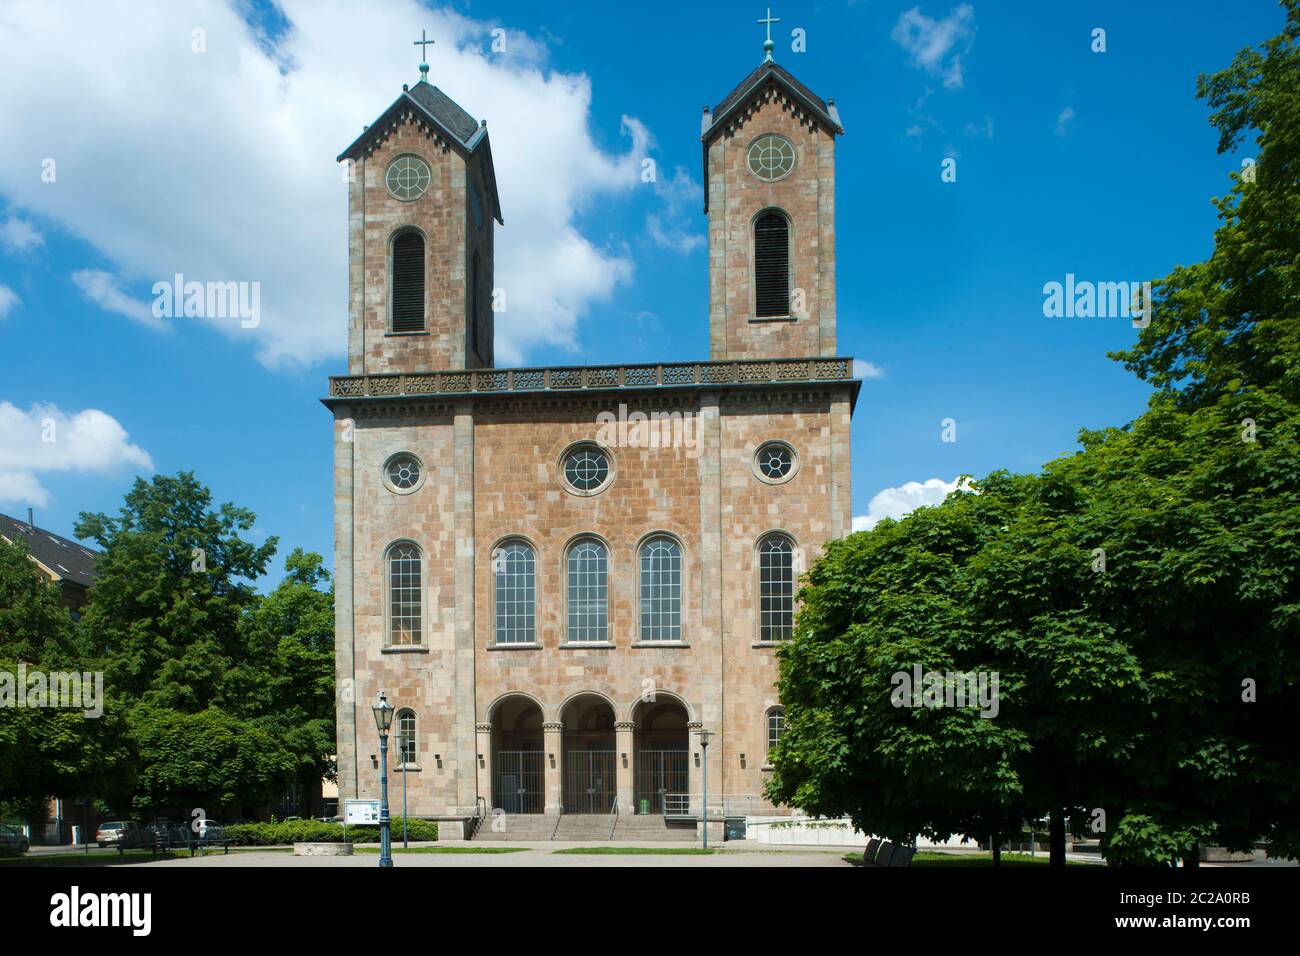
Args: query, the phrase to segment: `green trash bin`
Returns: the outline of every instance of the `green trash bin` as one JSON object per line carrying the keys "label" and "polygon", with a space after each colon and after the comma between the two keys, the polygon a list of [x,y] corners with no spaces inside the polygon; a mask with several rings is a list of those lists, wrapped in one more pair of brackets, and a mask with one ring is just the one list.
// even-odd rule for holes
{"label": "green trash bin", "polygon": [[643,798],[639,802],[639,813],[644,815],[649,813],[649,808],[648,799]]}

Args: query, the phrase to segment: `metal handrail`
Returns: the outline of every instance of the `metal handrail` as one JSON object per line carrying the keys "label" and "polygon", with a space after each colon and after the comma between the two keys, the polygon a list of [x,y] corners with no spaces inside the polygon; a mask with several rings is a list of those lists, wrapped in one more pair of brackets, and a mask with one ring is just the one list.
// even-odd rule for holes
{"label": "metal handrail", "polygon": [[476,796],[476,813],[473,822],[472,828],[468,838],[473,839],[477,834],[487,814],[487,801],[482,795]]}
{"label": "metal handrail", "polygon": [[[769,806],[762,794],[710,794],[709,815],[732,816],[751,815],[757,805]],[[678,793],[665,793],[663,796],[664,814],[667,817],[700,818],[702,811],[700,794]]]}
{"label": "metal handrail", "polygon": [[615,827],[617,824],[618,802],[618,797],[615,795],[609,816],[610,829],[608,838],[612,840]]}

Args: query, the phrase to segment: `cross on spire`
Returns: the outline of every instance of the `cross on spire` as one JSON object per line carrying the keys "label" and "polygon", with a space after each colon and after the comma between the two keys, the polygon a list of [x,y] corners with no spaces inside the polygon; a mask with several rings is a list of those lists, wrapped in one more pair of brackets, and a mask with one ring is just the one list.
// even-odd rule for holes
{"label": "cross on spire", "polygon": [[766,39],[764,45],[765,57],[765,61],[773,61],[772,55],[775,45],[771,36],[771,24],[780,22],[780,18],[772,18],[769,6],[766,18],[757,20],[757,24],[766,25]]}
{"label": "cross on spire", "polygon": [[419,66],[422,80],[427,80],[427,75],[429,71],[429,65],[427,61],[427,46],[434,45],[436,41],[428,40],[426,31],[422,29],[422,37],[420,41],[414,41],[413,45],[420,46],[422,51],[422,61]]}

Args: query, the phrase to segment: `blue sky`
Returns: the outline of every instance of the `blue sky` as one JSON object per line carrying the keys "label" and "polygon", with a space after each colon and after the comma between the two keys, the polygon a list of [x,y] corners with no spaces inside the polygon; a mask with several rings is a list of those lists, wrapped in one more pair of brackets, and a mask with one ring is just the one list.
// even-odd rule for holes
{"label": "blue sky", "polygon": [[[0,14],[0,267],[0,510],[68,534],[81,510],[116,510],[134,475],[194,469],[215,495],[255,510],[258,532],[332,556],[330,414],[319,404],[328,376],[345,370],[345,190],[333,157],[417,75],[420,29],[441,41],[430,51],[431,79],[492,130],[506,226],[498,231],[498,280],[520,288],[498,352],[529,366],[707,357],[707,265],[700,197],[700,107],[716,103],[761,60],[763,6],[734,3],[653,5],[479,3],[426,7],[409,0],[369,4],[364,24],[347,4],[294,1],[275,7],[206,0],[159,6],[147,24],[114,1],[87,6],[10,4]],[[853,423],[853,514],[873,518],[939,494],[906,485],[1005,468],[1027,471],[1074,447],[1078,428],[1124,424],[1143,409],[1146,388],[1105,355],[1136,335],[1125,318],[1044,318],[1042,285],[1070,274],[1095,281],[1147,280],[1208,255],[1215,218],[1209,197],[1223,193],[1242,156],[1219,156],[1194,79],[1279,31],[1283,14],[1273,2],[872,2],[775,5],[776,59],[823,97],[834,97],[847,131],[837,144],[838,349],[880,370],[864,382]],[[152,283],[183,269],[204,278],[261,281],[266,320],[254,331],[193,320],[149,321]],[[34,436],[50,416],[62,431],[54,447]],[[656,160],[658,183],[639,182],[640,158]],[[790,52],[790,30],[805,30],[807,52]],[[505,29],[508,53],[490,51],[494,27]],[[942,419],[956,419],[957,442],[941,442]],[[44,159],[58,160],[56,183],[40,181]],[[956,158],[956,182],[941,181],[944,158]],[[1093,29],[1106,30],[1106,52],[1091,52]]]}

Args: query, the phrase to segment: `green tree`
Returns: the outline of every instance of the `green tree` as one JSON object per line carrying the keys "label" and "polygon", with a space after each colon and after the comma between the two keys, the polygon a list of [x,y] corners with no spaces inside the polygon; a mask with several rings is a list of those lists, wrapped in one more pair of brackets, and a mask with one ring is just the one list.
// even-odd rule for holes
{"label": "green tree", "polygon": [[214,818],[225,805],[257,805],[284,791],[296,770],[297,760],[276,736],[250,721],[243,720],[215,708],[193,713],[141,703],[131,710],[130,725],[140,751],[139,784],[133,801],[137,813],[202,809]]}
{"label": "green tree", "polygon": [[297,760],[296,778],[304,795],[310,792],[312,783],[335,774],[334,621],[334,597],[329,575],[320,555],[296,548],[286,560],[286,576],[276,589],[259,600],[244,616],[242,628],[247,657],[230,673],[230,685],[241,689],[229,695],[242,701],[241,712],[253,718],[270,733],[279,734]]}
{"label": "green tree", "polygon": [[45,577],[31,560],[22,540],[11,543],[0,538],[0,657],[50,664],[74,660],[76,656],[73,623],[69,612],[62,604],[59,586]]}
{"label": "green tree", "polygon": [[[1300,131],[1300,3],[1287,0],[1284,33],[1199,83],[1226,151],[1256,130],[1257,163],[1218,204],[1222,221],[1208,262],[1177,269],[1158,284],[1151,324],[1119,359],[1157,389],[1146,412],[1127,428],[1081,433],[1082,452],[1055,460],[1034,477],[996,473],[940,505],[833,544],[808,579],[794,641],[781,655],[781,697],[787,708],[787,729],[769,791],[774,798],[822,813],[849,813],[860,826],[896,837],[993,828],[959,817],[981,812],[1105,818],[1104,851],[1127,862],[1162,863],[1191,856],[1208,840],[1242,849],[1264,835],[1281,856],[1300,853],[1300,754],[1294,733],[1300,677],[1300,413],[1296,267],[1300,254],[1296,149]],[[973,714],[893,708],[886,701],[890,676],[915,664],[928,668],[999,672],[999,727],[980,730]]]}
{"label": "green tree", "polygon": [[108,701],[101,701],[103,715],[87,717],[82,709],[17,707],[20,694],[26,703],[27,686],[19,686],[20,678],[40,674],[47,688],[51,671],[74,671],[92,676],[97,667],[78,652],[72,618],[62,603],[59,586],[47,579],[30,559],[23,543],[0,540],[0,801],[32,806],[52,795],[106,794],[119,797],[128,792],[133,774],[133,753],[121,712]]}
{"label": "green tree", "polygon": [[[89,718],[82,709],[16,707],[8,704],[0,707],[0,800],[32,805],[53,795],[94,795],[122,801],[134,783],[135,752],[121,709],[110,699],[103,701],[103,714]],[[16,676],[19,671],[17,660],[0,658],[0,675]],[[28,675],[41,664],[25,660]]]}
{"label": "green tree", "polygon": [[92,649],[105,656],[111,682],[126,698],[194,713],[223,703],[224,676],[242,657],[240,623],[242,615],[257,599],[250,582],[263,575],[277,545],[274,537],[257,547],[239,536],[253,527],[254,513],[228,503],[213,509],[211,493],[188,471],[174,476],[154,476],[150,482],[137,478],[117,518],[83,512],[75,530],[78,537],[96,540],[103,552],[97,563],[97,578],[80,626]]}

